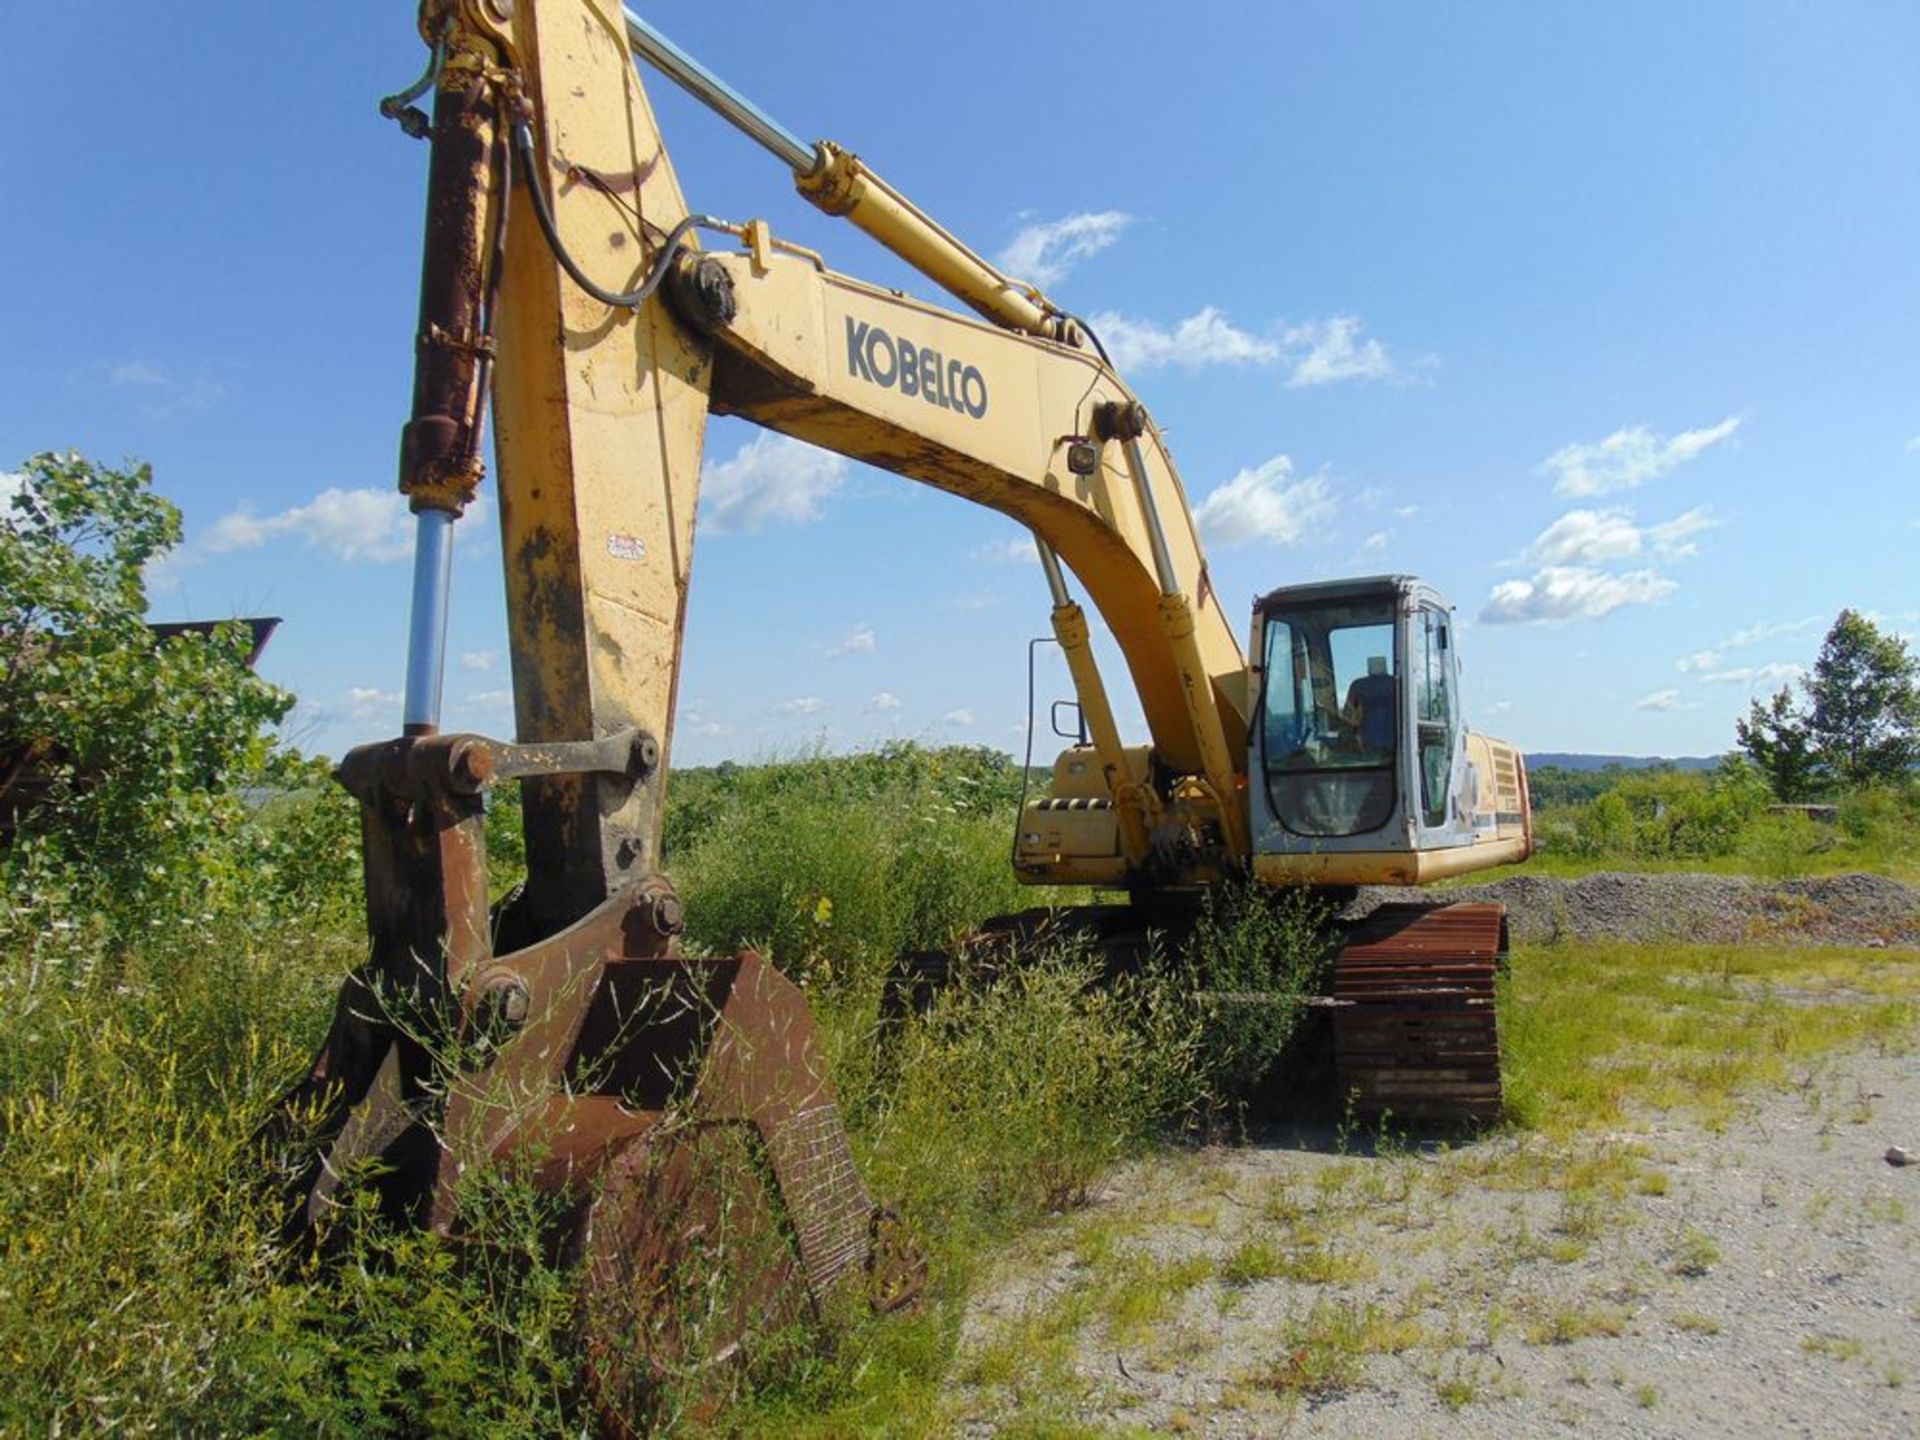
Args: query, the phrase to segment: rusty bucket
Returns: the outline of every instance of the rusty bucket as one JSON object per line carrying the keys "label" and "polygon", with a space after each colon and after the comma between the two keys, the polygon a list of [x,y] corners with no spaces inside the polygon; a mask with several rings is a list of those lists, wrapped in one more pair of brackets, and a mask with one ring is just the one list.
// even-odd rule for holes
{"label": "rusty bucket", "polygon": [[[924,1282],[924,1262],[897,1222],[863,1187],[802,993],[752,951],[717,960],[680,955],[681,906],[664,877],[641,878],[569,926],[507,954],[492,954],[480,793],[504,769],[529,763],[512,747],[470,736],[431,736],[362,747],[341,766],[341,779],[362,802],[371,956],[345,983],[320,1053],[259,1135],[283,1188],[287,1239],[325,1252],[333,1218],[349,1188],[370,1189],[388,1221],[460,1237],[462,1177],[500,1165],[560,1199],[554,1251],[578,1264],[586,1366],[594,1407],[609,1434],[636,1434],[667,1395],[696,1408],[716,1403],[755,1349],[793,1342],[840,1295],[887,1310],[913,1301]],[[542,767],[572,764],[563,747],[546,746]]]}

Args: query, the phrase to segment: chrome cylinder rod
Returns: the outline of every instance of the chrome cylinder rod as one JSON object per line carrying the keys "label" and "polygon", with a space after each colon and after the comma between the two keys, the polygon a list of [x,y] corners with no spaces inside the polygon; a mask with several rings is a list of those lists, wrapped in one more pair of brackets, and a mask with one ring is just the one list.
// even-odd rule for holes
{"label": "chrome cylinder rod", "polygon": [[1034,541],[1043,569],[1053,603],[1057,607],[1069,604],[1071,599],[1057,554],[1049,544],[1036,536]]}
{"label": "chrome cylinder rod", "polygon": [[639,56],[775,155],[799,175],[815,171],[821,158],[816,148],[789,131],[631,9],[623,10],[630,47]]}
{"label": "chrome cylinder rod", "polygon": [[1147,528],[1150,548],[1158,580],[1164,595],[1179,595],[1180,588],[1168,547],[1167,540],[1138,438],[1130,438],[1125,443],[1125,452]]}
{"label": "chrome cylinder rod", "polygon": [[407,734],[430,734],[439,729],[451,576],[453,515],[441,509],[425,509],[417,515],[412,602],[403,721]]}

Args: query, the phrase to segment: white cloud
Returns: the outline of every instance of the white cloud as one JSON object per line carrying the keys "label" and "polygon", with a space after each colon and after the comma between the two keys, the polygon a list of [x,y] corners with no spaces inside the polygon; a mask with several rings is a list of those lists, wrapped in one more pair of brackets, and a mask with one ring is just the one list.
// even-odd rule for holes
{"label": "white cloud", "polygon": [[1557,519],[1530,544],[1522,557],[1529,563],[1539,566],[1591,565],[1632,556],[1641,549],[1642,536],[1629,511],[1622,510],[1580,510],[1571,511]]}
{"label": "white cloud", "polygon": [[142,397],[139,407],[142,413],[154,418],[168,418],[174,415],[208,408],[227,397],[226,387],[206,374],[188,378],[179,377],[148,361],[130,360],[82,372],[103,377],[109,385],[136,393]]}
{"label": "white cloud", "polygon": [[1365,554],[1377,553],[1385,550],[1392,539],[1392,531],[1379,531],[1368,535],[1361,545],[1361,551]]}
{"label": "white cloud", "polygon": [[902,706],[901,700],[890,692],[882,691],[872,695],[865,708],[870,713],[882,713],[900,710]]}
{"label": "white cloud", "polygon": [[13,499],[23,492],[26,486],[26,475],[22,472],[0,471],[0,524],[12,525]]}
{"label": "white cloud", "polygon": [[1699,677],[1702,683],[1759,686],[1789,682],[1806,674],[1805,668],[1797,664],[1775,662],[1758,666],[1736,667],[1703,674]]}
{"label": "white cloud", "polygon": [[1690,537],[1717,527],[1719,523],[1711,514],[1707,506],[1693,508],[1670,520],[1647,527],[1645,534],[1654,551],[1666,559],[1678,559],[1696,555],[1698,547],[1691,543]]}
{"label": "white cloud", "polygon": [[1644,696],[1636,702],[1636,708],[1645,710],[1666,712],[1692,708],[1683,699],[1680,692],[1674,689],[1664,689]]}
{"label": "white cloud", "polygon": [[712,719],[705,715],[699,705],[690,703],[684,711],[678,713],[675,720],[675,727],[679,732],[710,738],[727,736],[732,732],[732,727],[726,723]]}
{"label": "white cloud", "polygon": [[1236,327],[1219,307],[1209,305],[1171,326],[1110,312],[1095,313],[1090,322],[1105,344],[1115,367],[1125,373],[1172,367],[1193,370],[1213,366],[1288,366],[1287,386],[1305,387],[1352,379],[1378,379],[1394,374],[1395,366],[1379,340],[1358,340],[1363,324],[1356,316],[1341,315],[1282,328],[1277,335],[1261,335]]}
{"label": "white cloud", "polygon": [[491,649],[463,651],[458,660],[459,667],[464,671],[473,672],[490,672],[498,661],[499,651]]}
{"label": "white cloud", "polygon": [[1684,656],[1676,661],[1676,669],[1683,674],[1711,670],[1719,666],[1723,657],[1715,650],[1707,649]]}
{"label": "white cloud", "polygon": [[989,591],[973,591],[953,598],[946,603],[948,608],[966,611],[980,611],[995,607],[999,602],[999,595]]}
{"label": "white cloud", "polygon": [[414,527],[405,496],[396,490],[361,488],[346,490],[329,487],[306,504],[268,516],[257,516],[242,508],[218,519],[198,542],[199,549],[217,553],[257,547],[289,535],[344,561],[390,562],[407,559],[412,555]]}
{"label": "white cloud", "polygon": [[1589,570],[1651,550],[1661,559],[1669,561],[1687,558],[1698,552],[1690,537],[1717,525],[1706,507],[1697,507],[1673,519],[1642,528],[1628,509],[1578,509],[1567,512],[1542,531],[1520,555],[1520,562],[1545,569],[1574,569]]}
{"label": "white cloud", "polygon": [[466,697],[465,704],[470,707],[484,709],[503,709],[511,707],[514,699],[511,689],[495,689],[473,693]]}
{"label": "white cloud", "polygon": [[1298,544],[1314,528],[1329,520],[1337,507],[1328,482],[1321,474],[1294,480],[1291,458],[1280,454],[1254,468],[1244,470],[1209,494],[1194,511],[1197,526],[1206,542],[1225,548],[1257,541],[1286,545]]}
{"label": "white cloud", "polygon": [[347,710],[353,718],[361,720],[371,719],[380,711],[395,711],[401,706],[402,696],[397,692],[384,691],[375,687],[352,687],[346,692]]}
{"label": "white cloud", "polygon": [[1073,214],[1056,220],[1024,226],[996,257],[996,264],[1010,275],[1041,288],[1062,282],[1078,262],[1088,259],[1112,245],[1133,219],[1119,210]]}
{"label": "white cloud", "polygon": [[1799,634],[1813,629],[1822,623],[1822,617],[1815,615],[1792,620],[1777,622],[1762,622],[1739,630],[1721,642],[1722,648],[1741,648],[1782,636]]}
{"label": "white cloud", "polygon": [[709,464],[703,470],[699,517],[702,532],[709,535],[756,532],[771,524],[799,524],[819,517],[821,503],[842,485],[848,465],[843,457],[769,431],[755,436],[730,459]]}
{"label": "white cloud", "polygon": [[1034,538],[1029,532],[1002,540],[998,540],[976,547],[970,552],[971,558],[995,564],[1015,564],[1038,563],[1038,553]]}
{"label": "white cloud", "polygon": [[1312,322],[1287,330],[1283,342],[1290,354],[1302,350],[1286,383],[1291,387],[1306,387],[1350,379],[1378,379],[1393,374],[1394,366],[1384,347],[1376,340],[1355,343],[1363,323],[1355,316],[1336,316],[1323,321]]}
{"label": "white cloud", "polygon": [[825,702],[822,698],[814,696],[792,698],[774,703],[770,708],[775,714],[798,716],[810,716],[818,713],[824,708]]}
{"label": "white cloud", "polygon": [[1730,417],[1711,427],[1683,432],[1663,440],[1644,426],[1624,427],[1600,441],[1568,444],[1541,464],[1541,472],[1554,476],[1556,493],[1584,498],[1637,487],[1666,474],[1732,436],[1742,423],[1741,417]]}
{"label": "white cloud", "polygon": [[945,713],[942,717],[943,723],[957,727],[969,727],[977,723],[975,713],[970,708],[960,707]]}
{"label": "white cloud", "polygon": [[1151,321],[1133,319],[1111,312],[1096,314],[1089,321],[1102,340],[1115,367],[1124,373],[1174,366],[1191,370],[1214,365],[1268,365],[1283,358],[1280,343],[1255,336],[1234,326],[1217,307],[1208,306],[1169,329]]}
{"label": "white cloud", "polygon": [[872,627],[864,624],[855,628],[846,638],[827,649],[826,653],[829,658],[858,653],[871,654],[877,650],[877,637]]}
{"label": "white cloud", "polygon": [[1920,452],[1920,434],[1908,440],[1904,448],[1907,452],[1912,453]]}
{"label": "white cloud", "polygon": [[1510,712],[1513,708],[1513,702],[1509,700],[1499,700],[1490,703],[1484,707],[1483,714],[1489,717],[1494,717]]}
{"label": "white cloud", "polygon": [[109,366],[107,372],[108,381],[118,386],[158,388],[167,383],[167,377],[158,367],[146,362],[136,360]]}
{"label": "white cloud", "polygon": [[1505,581],[1495,586],[1478,617],[1488,624],[1553,622],[1596,619],[1627,605],[1655,603],[1673,592],[1676,583],[1648,569],[1615,575],[1580,566],[1546,566],[1530,579]]}

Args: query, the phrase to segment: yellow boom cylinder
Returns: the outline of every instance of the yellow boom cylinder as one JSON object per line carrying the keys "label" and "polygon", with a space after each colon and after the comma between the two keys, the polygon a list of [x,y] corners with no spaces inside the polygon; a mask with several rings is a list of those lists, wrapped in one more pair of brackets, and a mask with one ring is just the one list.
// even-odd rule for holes
{"label": "yellow boom cylinder", "polygon": [[810,172],[795,174],[796,187],[801,195],[829,215],[845,218],[968,306],[999,325],[1039,337],[1075,343],[1078,334],[1036,289],[1006,275],[971,249],[884,180],[856,156],[824,141],[817,148],[817,163]]}

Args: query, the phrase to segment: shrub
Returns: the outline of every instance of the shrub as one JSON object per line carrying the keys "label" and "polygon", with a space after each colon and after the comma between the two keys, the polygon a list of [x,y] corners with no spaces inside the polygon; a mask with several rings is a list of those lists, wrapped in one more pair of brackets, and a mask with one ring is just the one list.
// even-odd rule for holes
{"label": "shrub", "polygon": [[1739,852],[1757,874],[1777,880],[1791,879],[1806,873],[1810,859],[1827,839],[1816,824],[1802,812],[1760,815],[1747,826],[1739,838]]}
{"label": "shrub", "polygon": [[1189,1014],[1166,981],[1152,976],[1102,984],[1097,963],[1066,948],[1028,957],[983,990],[956,984],[942,993],[929,1015],[908,1023],[896,1043],[886,1105],[872,1108],[870,1184],[936,1228],[978,1232],[1083,1201],[1099,1174],[1192,1103],[1196,1038]]}
{"label": "shrub", "polygon": [[932,751],[898,746],[845,758],[818,756],[731,771],[695,789],[692,821],[669,820],[668,861],[687,903],[690,939],[714,952],[755,945],[798,980],[811,984],[884,971],[903,950],[941,945],[989,915],[1046,900],[1014,882],[1007,859],[1013,819],[1007,793],[1017,794],[1016,770],[1001,757],[997,777],[975,751]]}
{"label": "shrub", "polygon": [[73,454],[30,457],[0,534],[0,749],[25,746],[50,784],[49,799],[26,814],[4,861],[12,933],[31,938],[59,920],[83,920],[106,942],[121,945],[180,914],[203,915],[251,879],[228,842],[240,829],[246,789],[264,774],[270,747],[266,728],[283,716],[293,700],[246,668],[250,635],[240,625],[158,641],[145,623],[144,567],[179,542],[179,511],[151,491],[148,467],[111,470]]}
{"label": "shrub", "polygon": [[1712,776],[1661,769],[1632,773],[1578,812],[1574,825],[1574,851],[1586,857],[1652,860],[1699,860],[1737,853],[1742,827],[1763,810],[1767,798],[1764,788],[1749,782],[1750,767],[1731,766]]}
{"label": "shrub", "polygon": [[1270,889],[1249,884],[1221,887],[1207,894],[1196,926],[1180,960],[1177,979],[1194,1003],[1200,1039],[1198,1060],[1199,1078],[1215,1103],[1244,1107],[1284,1051],[1307,1011],[1297,1000],[1323,993],[1335,950],[1326,927],[1329,905],[1307,888]]}

